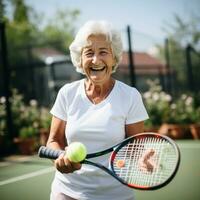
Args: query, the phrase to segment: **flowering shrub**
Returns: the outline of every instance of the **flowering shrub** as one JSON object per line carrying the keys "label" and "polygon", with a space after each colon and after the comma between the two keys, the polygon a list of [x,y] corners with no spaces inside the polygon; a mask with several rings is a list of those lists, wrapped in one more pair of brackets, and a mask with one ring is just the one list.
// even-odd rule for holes
{"label": "flowering shrub", "polygon": [[[23,95],[19,94],[17,90],[15,88],[12,92],[12,96],[11,101],[10,100],[11,105],[13,124],[13,131],[16,131],[16,133],[20,138],[24,138],[33,137],[38,135],[41,128],[46,128],[50,126],[50,123],[51,117],[49,113],[47,108],[40,108],[36,100],[30,100],[27,106],[24,101]],[[1,96],[0,107],[0,117],[1,121],[0,126],[0,133],[1,133],[5,132],[5,122],[6,118],[5,107],[5,98]]]}
{"label": "flowering shrub", "polygon": [[158,127],[163,123],[178,124],[182,124],[199,123],[200,121],[200,107],[196,106],[195,102],[193,97],[185,94],[182,94],[180,98],[174,99],[173,100],[172,96],[163,91],[161,86],[160,86],[158,81],[148,81],[149,89],[149,91],[148,91],[143,94],[144,102],[145,105],[147,109],[150,119],[145,122],[146,127]]}
{"label": "flowering shrub", "polygon": [[48,130],[50,127],[52,115],[50,114],[49,109],[48,109],[44,107],[43,106],[40,110],[40,128]]}
{"label": "flowering shrub", "polygon": [[200,107],[196,107],[194,103],[194,99],[192,96],[184,94],[182,94],[180,98],[178,98],[175,102],[170,105],[170,111],[168,119],[168,122],[179,124],[184,124],[199,123],[200,121]]}
{"label": "flowering shrub", "polygon": [[172,100],[172,97],[168,94],[162,91],[162,87],[160,86],[158,81],[150,81],[150,80],[147,82],[149,86],[149,91],[148,91],[143,94],[144,102],[145,105],[150,118],[145,123],[146,127],[158,127],[164,122],[162,121],[166,121],[169,113],[170,104]]}

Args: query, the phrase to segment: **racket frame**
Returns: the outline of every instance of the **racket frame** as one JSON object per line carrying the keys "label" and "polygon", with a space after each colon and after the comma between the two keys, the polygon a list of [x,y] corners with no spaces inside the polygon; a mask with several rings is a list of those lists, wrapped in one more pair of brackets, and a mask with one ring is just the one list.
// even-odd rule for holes
{"label": "racket frame", "polygon": [[[110,157],[110,166],[114,177],[118,179],[121,182],[129,187],[138,189],[143,190],[155,190],[167,185],[174,177],[175,176],[180,165],[181,156],[180,151],[178,146],[172,139],[167,136],[158,134],[158,133],[149,132],[137,134],[128,138],[116,146],[116,148],[114,148],[112,153]],[[133,138],[144,138],[148,136],[149,138],[149,136],[153,138],[163,138],[170,143],[173,147],[177,156],[177,162],[172,173],[164,182],[157,185],[153,186],[150,187],[133,184],[129,184],[122,179],[116,175],[114,168],[113,162],[116,156],[118,151],[130,141],[135,139]]]}

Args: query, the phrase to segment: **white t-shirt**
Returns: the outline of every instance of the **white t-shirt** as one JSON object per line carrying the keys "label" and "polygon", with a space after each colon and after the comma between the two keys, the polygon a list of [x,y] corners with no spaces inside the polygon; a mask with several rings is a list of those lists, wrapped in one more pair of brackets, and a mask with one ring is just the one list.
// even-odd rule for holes
{"label": "white t-shirt", "polygon": [[[54,106],[51,110],[51,114],[67,122],[65,131],[66,139],[68,144],[75,141],[82,142],[87,148],[87,153],[92,153],[106,149],[122,141],[125,137],[125,125],[147,120],[148,115],[142,101],[141,95],[136,89],[125,84],[119,81],[115,81],[115,85],[109,95],[100,103],[95,105],[90,101],[86,95],[84,87],[84,78],[82,80],[67,84],[62,87],[58,93]],[[102,170],[96,167],[84,164],[83,164],[81,169],[69,174],[63,174],[57,171],[52,186],[53,191],[61,192],[76,199],[85,200],[103,200],[107,199],[124,200],[133,200],[134,198],[133,190],[123,185]],[[108,167],[109,154],[95,158],[92,158],[91,160],[102,164]]]}

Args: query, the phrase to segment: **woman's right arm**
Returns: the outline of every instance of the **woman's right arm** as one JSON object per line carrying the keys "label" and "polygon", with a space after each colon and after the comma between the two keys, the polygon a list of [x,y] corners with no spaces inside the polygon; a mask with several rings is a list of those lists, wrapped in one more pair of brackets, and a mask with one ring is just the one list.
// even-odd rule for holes
{"label": "woman's right arm", "polygon": [[66,122],[54,116],[52,118],[51,124],[49,137],[47,143],[47,145],[46,146],[53,149],[60,149],[64,150],[67,145],[65,137],[65,130]]}
{"label": "woman's right arm", "polygon": [[[47,142],[46,146],[53,149],[58,149],[65,150],[67,144],[65,136],[65,132],[66,122],[54,116],[53,115],[52,119],[49,137]],[[67,158],[64,157],[64,154],[61,154],[54,162],[56,169],[62,173],[72,173],[72,172],[81,168],[81,164],[79,163],[74,163],[70,162]]]}

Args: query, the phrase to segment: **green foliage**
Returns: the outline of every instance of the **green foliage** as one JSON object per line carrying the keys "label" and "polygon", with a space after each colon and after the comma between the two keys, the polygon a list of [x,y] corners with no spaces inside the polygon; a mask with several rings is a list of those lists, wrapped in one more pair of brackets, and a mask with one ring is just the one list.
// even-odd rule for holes
{"label": "green foliage", "polygon": [[40,116],[39,108],[36,100],[31,100],[27,106],[25,103],[22,95],[18,93],[17,89],[13,90],[13,94],[11,99],[12,115],[13,121],[14,131],[16,131],[20,137],[22,136],[23,138],[39,134]]}
{"label": "green foliage", "polygon": [[5,5],[3,1],[4,0],[0,0],[0,22],[4,20],[5,12]]}
{"label": "green foliage", "polygon": [[143,94],[144,102],[147,110],[150,117],[150,119],[145,122],[147,127],[156,127],[160,126],[163,122],[167,120],[170,104],[171,100],[172,102],[172,97],[168,94],[163,91],[162,92],[162,88],[159,84],[159,82],[158,80],[154,81],[148,80],[147,83],[149,86],[149,90]]}
{"label": "green foliage", "polygon": [[[33,41],[35,42],[37,38],[36,37],[38,30],[37,32],[37,27],[33,22],[30,17],[34,12],[31,8],[26,5],[23,0],[13,0],[11,1],[13,9],[12,18],[12,19],[7,18],[6,23],[6,30],[7,42],[8,50],[9,64],[12,66],[19,65],[26,62],[28,58],[27,57],[27,48],[32,42]],[[26,47],[26,51],[21,50]]]}
{"label": "green foliage", "polygon": [[199,105],[194,102],[199,101],[200,101],[200,99],[195,99],[192,95],[184,94],[183,94],[179,97],[175,99],[172,98],[172,96],[163,91],[158,81],[148,81],[149,89],[148,91],[143,94],[144,102],[145,105],[149,115],[150,119],[145,122],[146,127],[158,127],[162,124],[164,123],[175,124],[191,124],[200,123],[200,105]]}
{"label": "green foliage", "polygon": [[[27,49],[32,50],[29,48],[40,47],[48,47],[50,46],[65,53],[68,51],[68,47],[72,40],[74,31],[74,24],[79,14],[79,10],[67,10],[69,9],[58,10],[54,16],[50,18],[48,22],[43,23],[45,19],[41,14],[42,13],[37,13],[34,9],[26,5],[25,1],[21,0],[13,0],[11,2],[13,8],[12,19],[7,18],[6,29],[7,33],[8,49],[8,53],[9,59],[11,66],[16,65],[25,64],[29,58],[27,53]],[[42,26],[41,24],[46,24]]]}
{"label": "green foliage", "polygon": [[170,110],[168,120],[167,122],[171,123],[182,124],[186,124],[199,123],[200,121],[200,107],[196,107],[194,103],[194,97],[193,97],[189,95],[183,94],[175,101],[170,106]]}
{"label": "green foliage", "polygon": [[28,138],[34,137],[38,134],[37,129],[34,128],[30,126],[29,127],[25,127],[21,128],[20,132],[19,133],[19,137],[23,139]]}
{"label": "green foliage", "polygon": [[25,5],[24,0],[12,0],[12,3],[14,7],[13,20],[16,22],[21,23],[25,23],[23,22],[29,23],[29,18],[28,14],[29,10],[29,7]]}
{"label": "green foliage", "polygon": [[[17,90],[15,88],[12,93],[12,97],[10,101],[11,102],[11,106],[13,123],[13,129],[17,134],[18,136],[22,138],[26,138],[36,136],[39,134],[40,129],[49,129],[51,121],[51,116],[47,108],[41,107],[39,107],[37,101],[35,100],[30,100],[29,104],[25,104],[24,100],[23,95],[19,94]],[[5,105],[5,97],[1,97],[0,100],[0,134],[5,134],[6,128],[5,124],[6,120]]]}
{"label": "green foliage", "polygon": [[49,20],[48,24],[43,28],[40,34],[41,34],[40,41],[41,39],[41,43],[45,44],[51,44],[57,49],[65,53],[68,51],[69,44],[71,43],[73,38],[74,28],[72,24],[72,22],[75,22],[79,14],[79,11],[77,10],[73,10],[71,11],[67,9],[62,9],[64,10],[57,10],[54,17],[53,18]]}
{"label": "green foliage", "polygon": [[40,109],[40,128],[48,130],[50,127],[52,116],[49,111],[49,109],[43,107],[43,108]]}

